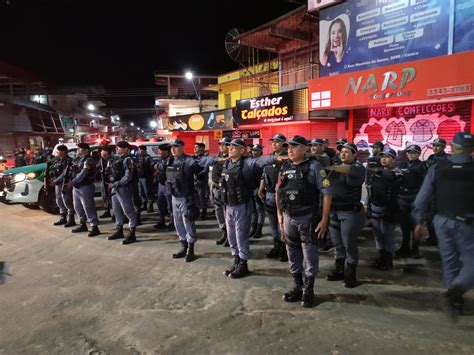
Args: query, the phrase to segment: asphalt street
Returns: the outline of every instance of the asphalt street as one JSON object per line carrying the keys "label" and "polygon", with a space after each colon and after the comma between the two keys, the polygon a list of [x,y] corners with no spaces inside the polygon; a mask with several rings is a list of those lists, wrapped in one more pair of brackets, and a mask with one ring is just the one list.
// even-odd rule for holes
{"label": "asphalt street", "polygon": [[422,247],[424,258],[396,260],[394,270],[386,272],[375,270],[369,264],[369,259],[375,255],[374,243],[369,229],[359,239],[362,259],[359,271],[360,287],[345,290],[340,282],[327,282],[324,277],[333,264],[332,252],[320,254],[320,270],[316,283],[317,307],[307,310],[296,304],[287,304],[280,298],[292,285],[287,264],[264,258],[272,243],[268,226],[264,228],[265,238],[251,241],[250,277],[238,280],[227,279],[222,273],[232,262],[229,249],[214,244],[219,235],[214,218],[197,222],[199,240],[196,246],[197,261],[190,263],[172,259],[171,254],[179,249],[175,233],[157,233],[151,225],[156,222],[153,214],[143,213],[144,224],[137,229],[138,243],[126,246],[105,239],[115,228],[110,220],[99,225],[103,234],[94,238],[73,234],[66,228],[51,226],[57,217],[38,210],[25,209],[22,205],[0,205],[0,354],[297,354],[455,354],[474,354],[474,292],[466,294],[465,315],[455,324],[447,317],[444,306],[439,257],[435,247]]}

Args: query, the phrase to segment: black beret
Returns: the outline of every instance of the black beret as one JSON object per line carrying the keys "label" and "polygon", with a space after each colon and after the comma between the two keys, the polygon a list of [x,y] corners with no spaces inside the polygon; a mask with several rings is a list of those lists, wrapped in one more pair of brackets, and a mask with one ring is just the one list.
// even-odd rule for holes
{"label": "black beret", "polygon": [[117,147],[122,148],[130,148],[130,146],[128,142],[126,141],[120,141],[117,143]]}
{"label": "black beret", "polygon": [[89,149],[90,149],[90,148],[89,144],[85,143],[79,143],[77,144],[78,148]]}
{"label": "black beret", "polygon": [[58,151],[68,151],[68,148],[64,145],[59,145],[57,148]]}

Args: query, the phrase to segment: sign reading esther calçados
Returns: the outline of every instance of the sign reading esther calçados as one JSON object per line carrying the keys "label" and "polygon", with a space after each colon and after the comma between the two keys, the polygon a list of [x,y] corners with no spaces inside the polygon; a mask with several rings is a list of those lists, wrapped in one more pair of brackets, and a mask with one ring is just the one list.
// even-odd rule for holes
{"label": "sign reading esther cal\u00e7ados", "polygon": [[293,92],[285,92],[282,93],[238,101],[236,109],[237,113],[237,120],[239,125],[270,123],[285,122],[294,120],[293,109]]}

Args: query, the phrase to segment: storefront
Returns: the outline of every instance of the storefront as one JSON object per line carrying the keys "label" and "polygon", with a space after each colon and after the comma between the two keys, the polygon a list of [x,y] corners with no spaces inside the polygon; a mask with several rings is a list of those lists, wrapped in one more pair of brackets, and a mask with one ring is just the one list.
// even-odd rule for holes
{"label": "storefront", "polygon": [[354,72],[316,79],[309,82],[308,98],[310,112],[316,112],[326,110],[349,110],[348,135],[360,148],[366,148],[377,139],[401,153],[409,144],[417,144],[422,147],[422,158],[426,158],[432,153],[430,144],[436,137],[446,139],[448,146],[457,131],[474,131],[471,121],[474,114],[473,98],[474,72],[471,67],[474,60],[474,50],[461,53],[425,59],[361,71]]}
{"label": "storefront", "polygon": [[271,152],[270,138],[277,134],[283,134],[288,138],[297,135],[302,135],[308,139],[319,138],[327,138],[333,145],[338,138],[344,136],[346,131],[346,120],[342,117],[332,117],[330,112],[319,117],[310,117],[308,113],[307,98],[307,89],[299,89],[297,90],[243,100],[237,101],[236,113],[239,130],[254,131],[259,131],[259,138],[253,138],[252,143],[260,143],[264,148],[264,153],[267,154]]}

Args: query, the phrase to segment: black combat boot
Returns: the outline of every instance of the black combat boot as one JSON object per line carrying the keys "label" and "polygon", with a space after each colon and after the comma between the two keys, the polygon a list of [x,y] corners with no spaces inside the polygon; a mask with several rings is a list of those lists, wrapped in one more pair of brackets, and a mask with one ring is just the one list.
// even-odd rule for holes
{"label": "black combat boot", "polygon": [[86,223],[81,223],[79,226],[71,230],[72,233],[74,233],[87,232],[88,230]]}
{"label": "black combat boot", "polygon": [[164,229],[166,226],[164,221],[162,220],[160,220],[160,221],[156,223],[153,227],[156,229]]}
{"label": "black combat boot", "polygon": [[231,278],[235,279],[244,277],[250,274],[249,270],[248,269],[247,260],[245,260],[241,259],[235,270],[230,273],[229,276]]}
{"label": "black combat boot", "polygon": [[235,271],[239,264],[240,260],[239,256],[237,255],[235,255],[234,258],[234,262],[230,268],[226,269],[223,273],[227,278],[233,271]]}
{"label": "black combat boot", "polygon": [[141,210],[142,211],[147,211],[147,202],[144,202],[142,207]]}
{"label": "black combat boot", "polygon": [[273,247],[266,255],[267,258],[275,258],[279,257],[280,249],[280,244],[282,244],[283,243],[279,240],[274,238],[273,241]]}
{"label": "black combat boot", "polygon": [[110,218],[111,216],[110,210],[108,209],[106,209],[103,214],[100,215],[99,218]]}
{"label": "black combat boot", "polygon": [[280,242],[279,259],[280,262],[288,262],[288,255],[286,245],[286,243],[282,242]]}
{"label": "black combat boot", "polygon": [[172,255],[173,258],[184,258],[186,256],[188,248],[188,244],[187,241],[181,241],[181,248],[179,252]]}
{"label": "black combat boot", "polygon": [[227,240],[227,234],[226,227],[223,227],[221,230],[221,238],[216,241],[216,245],[223,245]]}
{"label": "black combat boot", "polygon": [[67,222],[66,214],[61,214],[60,219],[56,222],[53,223],[54,227],[55,226],[65,225]]}
{"label": "black combat boot", "polygon": [[304,308],[310,308],[314,306],[315,305],[314,284],[315,278],[313,277],[305,277],[304,284],[302,299],[301,304]]}
{"label": "black combat boot", "polygon": [[380,264],[376,267],[380,270],[384,270],[383,271],[389,270],[393,268],[393,254],[386,251],[382,251],[383,254],[382,255],[383,257]]}
{"label": "black combat boot", "polygon": [[414,259],[418,259],[422,258],[422,256],[419,251],[419,247],[420,243],[421,242],[413,240],[412,245],[412,256]]}
{"label": "black combat boot", "polygon": [[410,241],[410,235],[403,235],[402,244],[400,248],[400,249],[395,252],[395,256],[398,258],[407,258],[411,256]]}
{"label": "black combat boot", "polygon": [[455,322],[458,316],[463,316],[463,298],[464,290],[458,286],[455,286],[450,289],[449,288],[445,296],[450,316]]}
{"label": "black combat boot", "polygon": [[137,242],[137,241],[135,233],[135,228],[130,228],[130,231],[126,238],[122,241],[122,245],[125,245]]}
{"label": "black combat boot", "polygon": [[188,243],[188,248],[187,253],[185,257],[185,262],[191,262],[195,260],[196,258],[194,252],[194,243]]}
{"label": "black combat boot", "polygon": [[372,265],[373,266],[378,269],[384,264],[385,252],[384,250],[377,250],[378,252],[378,256],[373,259],[371,263]]}
{"label": "black combat boot", "polygon": [[174,231],[175,229],[174,223],[172,220],[166,227],[167,231]]}
{"label": "black combat boot", "polygon": [[356,275],[357,264],[349,263],[347,263],[344,274],[344,282],[343,286],[346,288],[353,288],[357,286],[357,282]]}
{"label": "black combat boot", "polygon": [[141,216],[141,214],[138,214],[136,215],[137,219],[137,225],[142,225]]}
{"label": "black combat boot", "polygon": [[123,226],[121,226],[117,225],[116,232],[113,234],[107,237],[108,240],[113,240],[120,239],[124,238],[123,230]]}
{"label": "black combat boot", "polygon": [[252,220],[249,233],[249,238],[253,238],[254,235],[256,231],[257,227],[257,222],[253,222]]}
{"label": "black combat boot", "polygon": [[200,219],[202,220],[206,220],[207,218],[207,209],[202,209],[200,215]]}
{"label": "black combat boot", "polygon": [[261,224],[257,224],[257,226],[255,232],[252,236],[252,237],[256,239],[261,238],[263,237],[262,232],[263,225]]}
{"label": "black combat boot", "polygon": [[88,233],[88,237],[94,237],[100,234],[100,229],[99,231],[98,226],[92,226],[92,228],[90,232]]}
{"label": "black combat boot", "polygon": [[65,223],[64,227],[71,227],[76,226],[76,224],[75,219],[73,214],[68,216],[68,220],[66,224]]}
{"label": "black combat boot", "polygon": [[344,271],[345,259],[340,258],[342,259],[336,259],[335,262],[335,268],[327,275],[326,279],[329,281],[337,281],[344,280]]}
{"label": "black combat boot", "polygon": [[301,301],[303,294],[303,278],[302,273],[294,273],[292,275],[294,282],[294,286],[290,291],[285,293],[283,296],[283,300],[286,302],[297,302]]}

